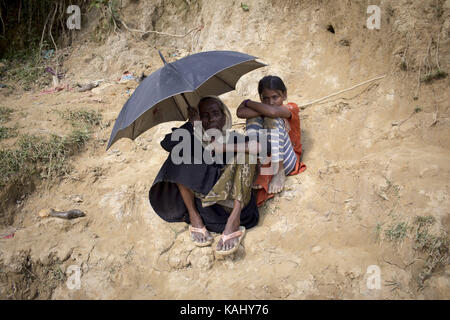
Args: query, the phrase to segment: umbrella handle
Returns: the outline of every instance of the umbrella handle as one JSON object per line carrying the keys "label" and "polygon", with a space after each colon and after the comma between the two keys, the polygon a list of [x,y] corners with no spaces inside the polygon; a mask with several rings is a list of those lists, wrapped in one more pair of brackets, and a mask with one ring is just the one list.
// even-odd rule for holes
{"label": "umbrella handle", "polygon": [[193,108],[190,104],[186,97],[185,97],[184,93],[181,93],[181,95],[188,107],[188,109],[191,108]]}

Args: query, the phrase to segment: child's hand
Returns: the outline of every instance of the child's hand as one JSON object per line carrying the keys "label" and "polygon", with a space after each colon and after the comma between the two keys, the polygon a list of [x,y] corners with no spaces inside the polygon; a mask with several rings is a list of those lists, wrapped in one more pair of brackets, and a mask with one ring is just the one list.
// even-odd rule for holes
{"label": "child's hand", "polygon": [[246,99],[242,101],[239,107],[248,107],[247,104],[250,100],[251,99]]}

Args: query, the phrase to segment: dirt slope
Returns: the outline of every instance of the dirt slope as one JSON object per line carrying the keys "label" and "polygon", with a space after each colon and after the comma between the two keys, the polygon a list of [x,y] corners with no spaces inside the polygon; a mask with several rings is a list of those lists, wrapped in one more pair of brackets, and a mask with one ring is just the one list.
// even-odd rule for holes
{"label": "dirt slope", "polygon": [[[163,36],[123,30],[110,36],[104,44],[91,42],[89,32],[95,32],[95,19],[88,19],[77,46],[73,48],[64,65],[70,83],[104,79],[99,87],[87,92],[63,91],[52,94],[17,92],[4,96],[1,103],[15,110],[9,124],[18,124],[21,133],[44,131],[61,134],[70,127],[54,111],[70,108],[90,108],[102,113],[104,124],[98,128],[85,149],[70,160],[74,170],[62,179],[41,184],[17,204],[13,224],[2,226],[1,234],[15,229],[14,238],[0,239],[0,297],[32,299],[309,299],[313,298],[376,299],[450,299],[448,247],[418,249],[419,226],[428,228],[428,234],[445,239],[449,229],[450,134],[448,77],[427,82],[418,82],[420,68],[422,77],[438,68],[449,71],[450,1],[282,1],[246,1],[250,11],[244,11],[237,1],[179,1],[140,2],[125,0],[119,14],[129,29],[152,30],[181,35],[198,26],[204,26],[184,37]],[[257,99],[256,83],[265,74],[276,74],[283,78],[288,88],[288,100],[303,104],[382,75],[386,77],[304,108],[301,112],[304,173],[287,179],[285,191],[260,209],[260,224],[248,232],[241,248],[235,256],[224,259],[215,258],[211,248],[197,248],[190,242],[186,224],[166,224],[153,211],[148,202],[148,191],[166,155],[158,143],[168,131],[180,123],[169,123],[153,128],[134,141],[121,139],[106,153],[106,142],[117,114],[138,83],[118,83],[117,79],[127,70],[137,74],[154,71],[162,65],[156,49],[160,49],[170,61],[193,52],[220,49],[236,50],[257,56],[269,66],[250,73],[240,80],[236,91],[224,95],[224,100],[233,112],[243,98]],[[49,208],[82,209],[88,216],[72,221],[39,218],[38,211]],[[381,29],[366,29],[368,4],[377,4],[381,9]],[[70,274],[64,274],[71,264],[81,268],[81,289],[72,290],[66,285]],[[371,264],[380,267],[381,289],[370,289],[367,284]],[[434,224],[418,225],[416,216],[434,218]]]}

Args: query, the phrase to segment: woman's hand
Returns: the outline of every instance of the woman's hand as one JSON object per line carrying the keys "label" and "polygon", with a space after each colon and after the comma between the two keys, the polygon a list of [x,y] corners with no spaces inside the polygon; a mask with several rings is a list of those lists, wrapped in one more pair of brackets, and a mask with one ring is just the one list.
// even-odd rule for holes
{"label": "woman's hand", "polygon": [[208,147],[212,149],[215,153],[220,154],[226,152],[226,145],[223,143],[219,142],[216,140],[214,141],[212,141]]}
{"label": "woman's hand", "polygon": [[194,123],[194,121],[201,121],[200,118],[199,114],[197,109],[190,106],[189,105],[187,109],[188,113],[188,119],[193,125]]}

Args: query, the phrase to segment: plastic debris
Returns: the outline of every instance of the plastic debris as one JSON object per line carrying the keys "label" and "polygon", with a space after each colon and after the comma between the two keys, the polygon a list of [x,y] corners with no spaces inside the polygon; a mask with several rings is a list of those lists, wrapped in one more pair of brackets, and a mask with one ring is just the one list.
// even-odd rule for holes
{"label": "plastic debris", "polygon": [[43,58],[45,59],[49,59],[53,56],[54,52],[54,50],[52,49],[48,50],[44,50],[43,53]]}
{"label": "plastic debris", "polygon": [[[44,70],[54,76],[56,76],[56,72],[50,67],[46,67]],[[64,73],[58,73],[58,79],[60,79],[64,78]]]}

